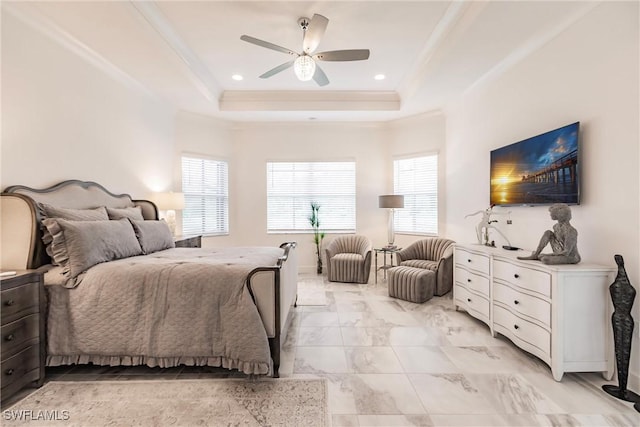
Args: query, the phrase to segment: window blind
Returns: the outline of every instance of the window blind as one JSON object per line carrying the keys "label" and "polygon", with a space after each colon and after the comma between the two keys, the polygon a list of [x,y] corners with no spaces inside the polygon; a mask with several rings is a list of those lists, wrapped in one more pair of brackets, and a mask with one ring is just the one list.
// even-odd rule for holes
{"label": "window blind", "polygon": [[182,225],[184,235],[199,234],[228,234],[228,162],[210,159],[182,156],[182,188],[185,198],[185,208],[182,213]]}
{"label": "window blind", "polygon": [[438,235],[438,158],[437,154],[425,156],[399,159],[394,160],[394,193],[404,195],[404,208],[395,211],[395,232]]}
{"label": "window blind", "polygon": [[312,231],[308,218],[311,213],[310,203],[315,202],[320,205],[319,216],[321,230],[327,232],[354,232],[356,219],[355,204],[355,162],[267,162],[267,232],[301,232]]}

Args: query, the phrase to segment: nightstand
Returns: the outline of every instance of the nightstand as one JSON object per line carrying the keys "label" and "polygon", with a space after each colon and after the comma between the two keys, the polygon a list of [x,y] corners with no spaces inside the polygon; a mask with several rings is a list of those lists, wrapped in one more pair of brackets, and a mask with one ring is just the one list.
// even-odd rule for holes
{"label": "nightstand", "polygon": [[44,294],[43,277],[41,273],[30,270],[18,271],[16,275],[2,278],[0,282],[1,314],[1,336],[2,344],[0,365],[1,381],[1,397],[2,402],[30,383],[39,387],[44,383],[46,350],[45,346],[45,326],[46,298]]}
{"label": "nightstand", "polygon": [[201,242],[202,238],[201,234],[196,236],[178,236],[174,237],[175,247],[188,248],[201,248]]}

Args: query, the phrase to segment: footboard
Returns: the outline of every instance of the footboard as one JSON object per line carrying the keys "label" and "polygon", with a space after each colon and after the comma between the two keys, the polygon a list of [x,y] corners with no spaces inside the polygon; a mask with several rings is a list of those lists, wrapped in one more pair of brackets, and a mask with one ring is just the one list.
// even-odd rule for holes
{"label": "footboard", "polygon": [[259,267],[250,272],[247,279],[247,287],[257,307],[268,336],[272,360],[273,360],[272,377],[279,377],[280,351],[285,338],[291,318],[291,308],[295,303],[297,295],[297,258],[295,242],[287,242],[279,246],[285,251],[275,267]]}

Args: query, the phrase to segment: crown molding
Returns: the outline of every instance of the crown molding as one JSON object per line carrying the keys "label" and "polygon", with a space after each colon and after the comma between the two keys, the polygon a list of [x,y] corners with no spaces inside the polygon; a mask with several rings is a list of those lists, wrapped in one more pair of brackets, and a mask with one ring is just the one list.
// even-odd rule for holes
{"label": "crown molding", "polygon": [[155,3],[154,1],[130,1],[129,3],[161,38],[174,53],[180,58],[181,62],[185,65],[191,79],[198,90],[207,100],[215,104],[221,90],[220,86],[200,57],[196,54],[180,36],[168,20]]}
{"label": "crown molding", "polygon": [[224,91],[221,97],[219,104],[221,111],[399,111],[401,106],[400,96],[395,92],[379,91],[374,92],[338,91],[315,91],[311,92],[301,91]]}
{"label": "crown molding", "polygon": [[461,98],[480,87],[498,78],[520,62],[528,57],[565,31],[595,8],[601,1],[594,1],[592,2],[584,2],[583,6],[564,20],[550,30],[531,38],[493,67],[474,82],[458,97]]}
{"label": "crown molding", "polygon": [[114,64],[67,32],[62,29],[50,19],[45,16],[40,12],[36,10],[36,7],[28,2],[16,3],[2,2],[2,12],[7,13],[64,48],[75,54],[127,88],[141,93],[149,97],[162,102],[168,102],[168,101]]}

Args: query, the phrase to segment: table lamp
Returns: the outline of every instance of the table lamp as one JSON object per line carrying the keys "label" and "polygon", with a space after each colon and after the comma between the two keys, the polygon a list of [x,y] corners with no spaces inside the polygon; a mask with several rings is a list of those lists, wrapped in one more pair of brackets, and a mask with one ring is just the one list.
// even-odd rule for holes
{"label": "table lamp", "polygon": [[400,208],[404,207],[404,195],[380,195],[379,198],[379,208],[385,208],[389,209],[388,230],[388,248],[393,248],[394,246],[395,235],[394,226],[394,209]]}
{"label": "table lamp", "polygon": [[180,210],[184,209],[185,203],[184,193],[172,192],[166,192],[162,193],[156,193],[153,198],[155,203],[160,211],[164,211],[165,215],[164,218],[166,221],[173,236],[175,236],[176,222],[176,210]]}

